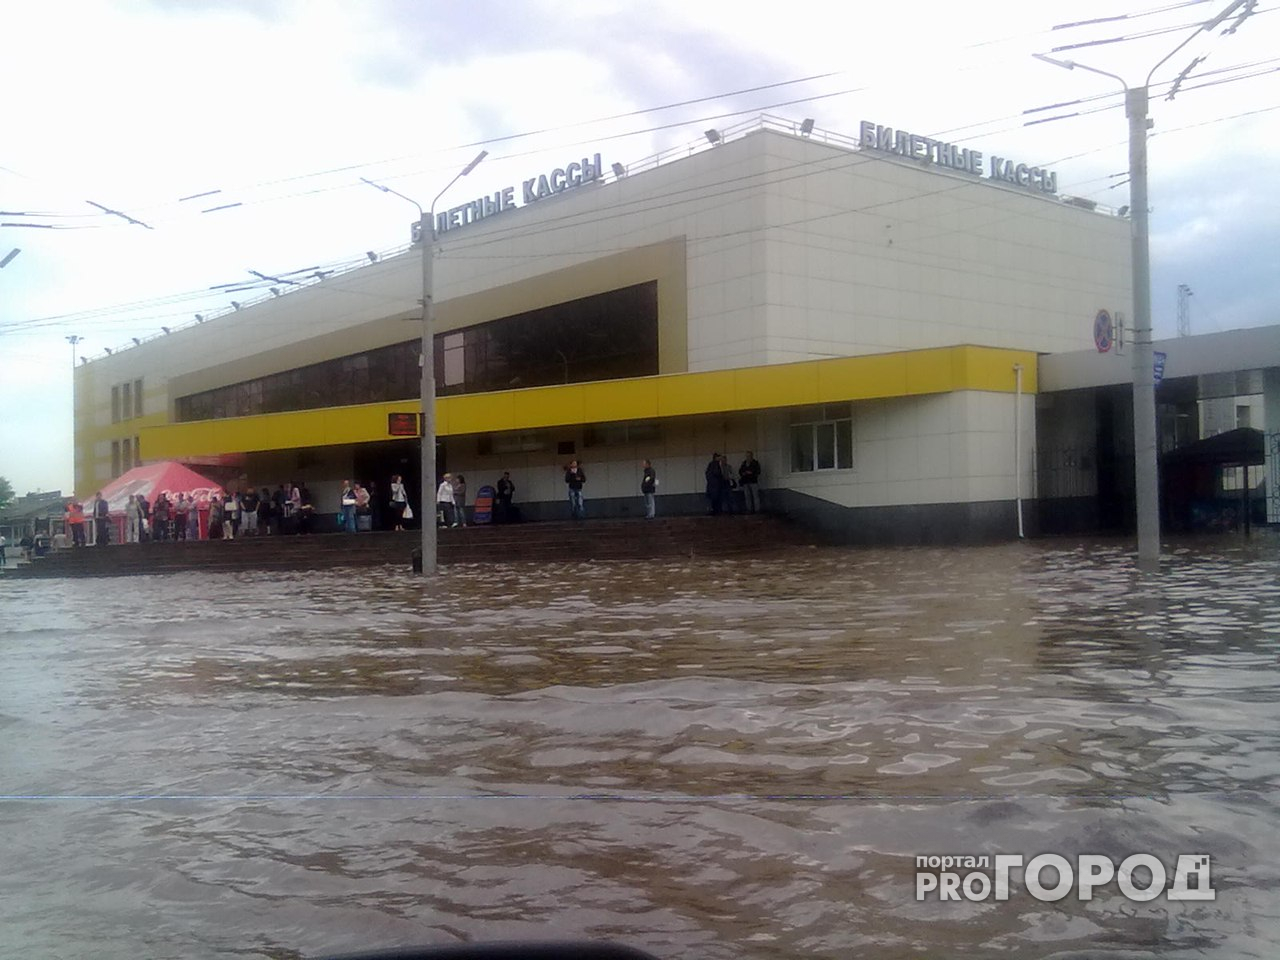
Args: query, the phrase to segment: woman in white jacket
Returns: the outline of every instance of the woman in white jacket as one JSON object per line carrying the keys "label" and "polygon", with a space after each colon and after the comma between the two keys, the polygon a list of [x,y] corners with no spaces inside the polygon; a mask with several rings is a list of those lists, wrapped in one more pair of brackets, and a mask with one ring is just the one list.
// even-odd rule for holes
{"label": "woman in white jacket", "polygon": [[445,473],[437,491],[437,508],[439,524],[447,527],[455,525],[454,516],[454,487],[451,473]]}
{"label": "woman in white jacket", "polygon": [[390,489],[390,501],[391,511],[394,518],[393,530],[403,531],[404,510],[408,503],[407,492],[400,475],[392,475]]}

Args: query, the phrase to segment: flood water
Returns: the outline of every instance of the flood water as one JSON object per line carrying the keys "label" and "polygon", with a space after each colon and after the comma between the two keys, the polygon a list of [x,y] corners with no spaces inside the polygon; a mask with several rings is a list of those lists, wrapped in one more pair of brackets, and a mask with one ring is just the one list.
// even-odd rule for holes
{"label": "flood water", "polygon": [[[344,951],[476,939],[589,937],[629,943],[663,958],[1134,957],[1277,957],[1280,948],[1280,553],[1275,542],[1197,542],[1166,555],[1159,573],[1137,572],[1128,543],[1047,542],[974,549],[805,550],[757,560],[449,568],[427,592],[399,568],[0,583],[0,956],[50,958],[311,957]],[[1128,901],[1112,883],[1088,901],[1041,902],[1016,883],[1007,902],[916,902],[916,854],[1046,853],[1211,855],[1214,902]]]}

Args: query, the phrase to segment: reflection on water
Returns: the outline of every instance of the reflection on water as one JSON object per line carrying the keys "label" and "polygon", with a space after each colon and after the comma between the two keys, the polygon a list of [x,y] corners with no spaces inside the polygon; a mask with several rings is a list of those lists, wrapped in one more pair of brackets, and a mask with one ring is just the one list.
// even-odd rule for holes
{"label": "reflection on water", "polygon": [[[1280,940],[1280,740],[1280,556],[1274,547],[1193,546],[1167,557],[1159,574],[1139,574],[1121,546],[1049,543],[964,550],[798,551],[759,561],[451,568],[428,590],[391,567],[301,574],[179,575],[121,580],[4,583],[0,690],[0,793],[25,799],[0,803],[4,956],[295,957],[410,943],[580,935],[626,941],[665,957],[1274,957]],[[997,853],[1212,854],[1217,901],[1129,903],[1107,886],[1090,902],[1043,903],[1016,889],[1010,902],[915,902],[916,853]]]}

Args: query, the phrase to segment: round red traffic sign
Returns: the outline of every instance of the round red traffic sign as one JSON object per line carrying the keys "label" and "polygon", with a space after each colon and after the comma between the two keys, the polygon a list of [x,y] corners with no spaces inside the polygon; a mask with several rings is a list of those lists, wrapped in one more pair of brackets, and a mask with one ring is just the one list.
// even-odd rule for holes
{"label": "round red traffic sign", "polygon": [[1108,310],[1099,310],[1095,318],[1093,332],[1095,344],[1099,352],[1109,352],[1114,342],[1114,326]]}

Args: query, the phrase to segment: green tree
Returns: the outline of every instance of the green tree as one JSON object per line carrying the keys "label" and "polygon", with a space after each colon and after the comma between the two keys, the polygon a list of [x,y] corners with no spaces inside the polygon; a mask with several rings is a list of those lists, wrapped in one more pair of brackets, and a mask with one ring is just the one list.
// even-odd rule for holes
{"label": "green tree", "polygon": [[10,482],[4,477],[0,476],[0,511],[7,509],[14,499],[14,491]]}

